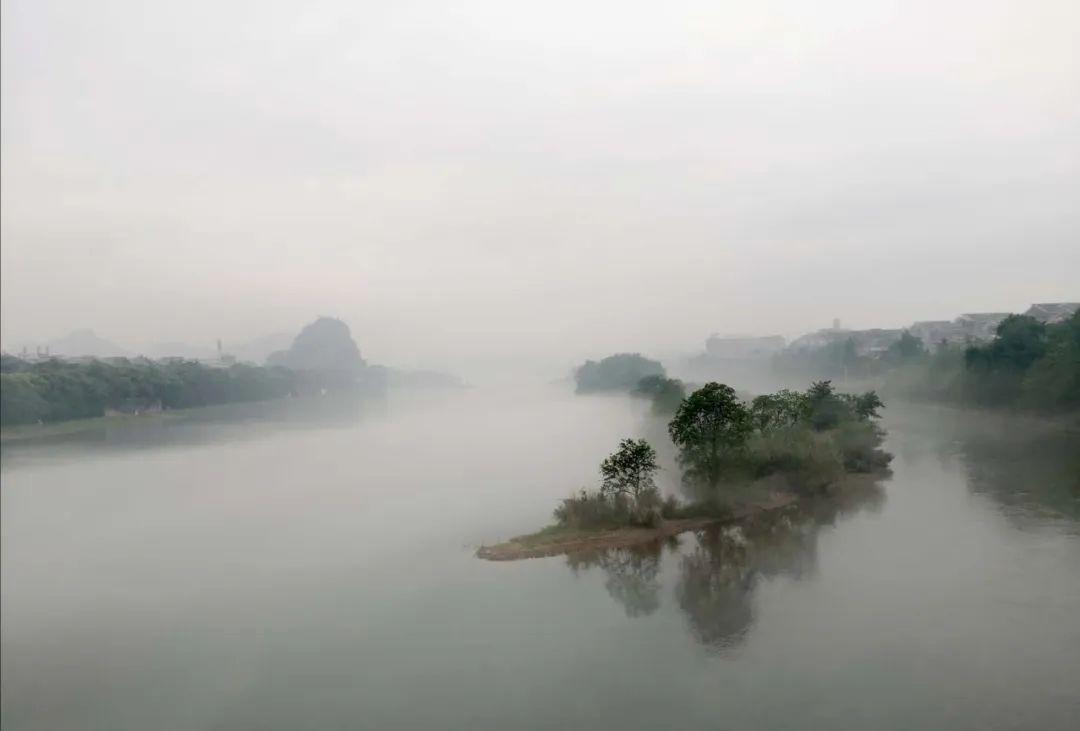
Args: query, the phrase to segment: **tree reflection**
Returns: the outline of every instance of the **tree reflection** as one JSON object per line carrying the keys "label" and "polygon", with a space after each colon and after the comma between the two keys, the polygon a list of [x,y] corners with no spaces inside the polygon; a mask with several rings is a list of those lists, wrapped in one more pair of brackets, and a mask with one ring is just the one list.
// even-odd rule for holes
{"label": "tree reflection", "polygon": [[[693,638],[713,651],[723,653],[740,646],[755,623],[754,591],[762,582],[781,575],[797,580],[816,573],[818,536],[822,527],[834,524],[840,517],[862,510],[878,510],[884,502],[884,492],[878,483],[867,481],[830,498],[790,507],[783,515],[768,514],[735,526],[716,526],[697,532],[684,550],[676,537],[665,543],[673,553],[679,553],[677,578],[674,587],[675,602],[684,614]],[[568,555],[567,563],[575,572],[597,566],[605,575],[605,588],[631,618],[650,615],[660,608],[662,555],[665,544],[659,541],[639,546]]]}
{"label": "tree reflection", "polygon": [[1080,519],[1080,432],[1064,429],[1046,430],[1036,435],[1019,436],[987,431],[966,435],[960,443],[962,460],[966,469],[970,489],[974,492],[988,495],[1002,505],[1012,509],[1011,515],[1018,519],[1051,511],[1075,520]]}
{"label": "tree reflection", "polygon": [[660,607],[660,567],[663,545],[661,540],[638,546],[573,554],[567,557],[568,565],[576,572],[584,568],[598,567],[606,574],[605,587],[611,597],[621,604],[629,617],[650,615]]}

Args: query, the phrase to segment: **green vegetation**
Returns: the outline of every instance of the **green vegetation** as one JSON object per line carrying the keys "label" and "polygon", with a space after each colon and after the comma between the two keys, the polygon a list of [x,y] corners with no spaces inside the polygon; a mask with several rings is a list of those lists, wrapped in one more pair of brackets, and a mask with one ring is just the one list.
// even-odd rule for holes
{"label": "green vegetation", "polygon": [[669,416],[673,415],[687,394],[685,384],[677,379],[668,378],[662,375],[650,375],[641,379],[632,391],[632,395],[651,399],[653,414],[659,416]]}
{"label": "green vegetation", "polygon": [[661,520],[732,516],[735,502],[759,502],[776,490],[805,495],[828,493],[849,473],[874,473],[886,469],[892,457],[880,448],[885,433],[875,422],[884,405],[876,393],[838,394],[829,381],[820,381],[804,392],[784,390],[743,402],[729,385],[709,382],[680,401],[667,431],[678,450],[684,487],[693,500],[683,505],[672,496],[662,501],[653,477],[657,469],[655,449],[643,440],[622,440],[618,450],[601,462],[602,485],[596,490],[582,489],[579,494],[563,500],[554,513],[557,531],[660,525]]}
{"label": "green vegetation", "polygon": [[748,405],[739,400],[730,387],[714,383],[707,384],[685,400],[668,428],[683,466],[683,482],[693,496],[710,501],[724,500],[725,492],[752,485],[768,477],[779,476],[787,488],[804,494],[826,491],[848,472],[870,472],[885,468],[892,457],[879,448],[885,434],[875,422],[883,403],[874,391],[856,395],[837,393],[829,380],[815,383],[805,392],[782,391],[757,397]]}
{"label": "green vegetation", "polygon": [[559,525],[580,528],[627,525],[655,525],[661,518],[661,503],[659,493],[655,485],[654,476],[658,468],[655,450],[644,440],[623,439],[616,452],[604,459],[600,466],[602,485],[595,493],[582,488],[579,495],[563,500],[554,513]]}
{"label": "green vegetation", "polygon": [[994,340],[984,345],[939,344],[932,355],[925,352],[913,356],[907,363],[890,373],[884,388],[894,393],[912,397],[948,401],[961,404],[998,408],[1010,408],[1050,413],[1080,410],[1080,310],[1064,321],[1047,325],[1029,316],[1011,315],[998,325]]}
{"label": "green vegetation", "polygon": [[145,360],[111,359],[107,361],[74,362],[55,359],[32,364],[10,356],[5,356],[0,367],[0,421],[3,426],[56,422],[102,416],[109,412],[131,413],[273,399],[289,395],[294,390],[294,374],[284,368],[267,368],[237,364],[226,368],[210,367],[194,361],[157,362]]}
{"label": "green vegetation", "polygon": [[589,360],[575,370],[574,376],[578,393],[610,391],[622,391],[629,392],[637,386],[643,378],[650,376],[664,376],[665,372],[661,363],[638,354],[623,353],[609,356],[598,362]]}
{"label": "green vegetation", "polygon": [[682,402],[668,428],[672,441],[680,451],[680,460],[684,470],[684,482],[702,484],[714,488],[718,485],[727,465],[743,448],[753,429],[749,410],[730,386],[713,382],[707,384],[691,394]]}
{"label": "green vegetation", "polygon": [[786,350],[774,357],[772,363],[773,370],[784,377],[796,375],[816,379],[825,379],[839,377],[854,379],[866,379],[880,374],[886,370],[885,361],[866,355],[859,355],[854,338],[849,337],[842,340],[837,340],[817,348],[796,350]]}

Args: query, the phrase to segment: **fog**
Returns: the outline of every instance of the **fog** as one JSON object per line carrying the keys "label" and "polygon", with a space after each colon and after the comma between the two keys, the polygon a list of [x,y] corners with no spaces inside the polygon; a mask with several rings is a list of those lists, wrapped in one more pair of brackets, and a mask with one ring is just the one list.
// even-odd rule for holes
{"label": "fog", "polygon": [[347,320],[365,355],[378,362],[452,369],[473,376],[526,368],[555,373],[586,357],[627,349],[668,354],[696,349],[710,331],[797,334],[843,319],[853,327],[894,326],[972,311],[1023,311],[1031,302],[1073,299],[1080,258],[1080,59],[1074,45],[1080,10],[1075,2],[739,3],[402,3],[4,2],[2,22],[2,344],[40,341],[85,327],[132,349],[159,341],[244,342],[269,333],[294,332],[319,313]]}
{"label": "fog", "polygon": [[[354,408],[326,401],[326,411],[194,412],[184,421],[108,423],[69,437],[3,445],[2,500],[3,725],[5,729],[291,728],[703,728],[720,719],[733,728],[1073,728],[1075,717],[1080,544],[1075,495],[1076,434],[1064,442],[1031,423],[893,403],[886,415],[894,474],[881,487],[779,524],[742,551],[721,533],[685,534],[676,541],[589,556],[556,557],[501,564],[476,560],[475,548],[544,525],[557,501],[579,485],[595,482],[597,461],[622,437],[658,430],[643,401],[619,396],[575,396],[562,384],[526,389],[465,389],[419,395],[399,392]],[[658,479],[664,490],[678,490],[678,473],[664,469]]]}

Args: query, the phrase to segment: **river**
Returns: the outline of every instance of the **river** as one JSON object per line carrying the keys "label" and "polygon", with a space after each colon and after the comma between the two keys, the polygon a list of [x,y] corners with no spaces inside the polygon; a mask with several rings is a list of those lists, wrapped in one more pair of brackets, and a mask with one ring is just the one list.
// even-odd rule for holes
{"label": "river", "polygon": [[624,437],[647,431],[643,403],[620,397],[575,397],[561,384],[533,390],[483,389],[420,393],[291,414],[278,409],[114,426],[42,442],[5,443],[2,460],[2,724],[5,731],[87,729],[904,729],[1072,729],[1080,716],[1080,505],[1077,439],[1038,422],[971,415],[931,407],[893,406],[885,411],[894,475],[856,501],[820,510],[744,547],[732,535],[683,536],[677,544],[571,560],[559,557],[508,563],[478,561],[475,548],[546,524],[557,499],[596,478],[596,464]]}

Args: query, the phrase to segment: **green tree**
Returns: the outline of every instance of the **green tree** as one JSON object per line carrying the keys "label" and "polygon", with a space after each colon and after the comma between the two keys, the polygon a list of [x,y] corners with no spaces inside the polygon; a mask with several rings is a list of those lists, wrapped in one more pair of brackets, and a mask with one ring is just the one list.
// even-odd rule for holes
{"label": "green tree", "polygon": [[702,484],[712,489],[718,485],[731,460],[744,446],[753,428],[750,412],[738,398],[730,386],[711,382],[691,394],[682,402],[668,427],[671,438],[680,451],[680,460],[684,467],[684,480]]}
{"label": "green tree", "polygon": [[854,395],[845,395],[845,399],[857,418],[860,420],[866,420],[881,417],[877,410],[884,408],[884,404],[876,392],[872,390],[862,394]]}
{"label": "green tree", "polygon": [[601,391],[623,391],[628,392],[635,388],[644,377],[652,375],[666,375],[663,366],[657,361],[649,359],[637,353],[623,353],[606,357],[598,362],[590,360],[577,368],[574,374],[577,392],[582,393]]}
{"label": "green tree", "polygon": [[618,450],[602,461],[600,469],[603,480],[601,490],[602,494],[608,497],[622,496],[632,498],[636,503],[647,493],[655,492],[654,474],[658,468],[655,449],[644,440],[623,439],[620,443]]}
{"label": "green tree", "polygon": [[1080,408],[1080,309],[1065,321],[1047,326],[1047,344],[1044,356],[1032,364],[1022,384],[1024,405],[1043,410],[1058,411]]}
{"label": "green tree", "polygon": [[652,412],[657,415],[668,416],[674,414],[679,405],[686,396],[686,390],[682,381],[655,374],[641,379],[633,390],[634,395],[650,398],[652,402]]}
{"label": "green tree", "polygon": [[765,394],[754,398],[751,404],[751,416],[754,427],[762,432],[792,426],[807,417],[808,405],[807,397],[801,393],[784,389],[772,394]]}
{"label": "green tree", "polygon": [[0,377],[0,424],[6,425],[29,424],[48,418],[50,408],[48,403],[39,395],[34,376],[28,373],[2,373]]}
{"label": "green tree", "polygon": [[928,352],[922,341],[905,329],[897,341],[891,344],[884,354],[885,361],[896,366],[925,358]]}
{"label": "green tree", "polygon": [[965,352],[965,393],[967,397],[979,403],[990,405],[1013,405],[1019,400],[1026,371],[1044,356],[1047,350],[1047,325],[1029,316],[1021,315],[1010,315],[997,326],[995,339],[985,346],[969,346]]}
{"label": "green tree", "polygon": [[847,410],[846,404],[836,393],[829,379],[812,383],[806,394],[809,423],[815,430],[822,431],[834,428],[845,418]]}

